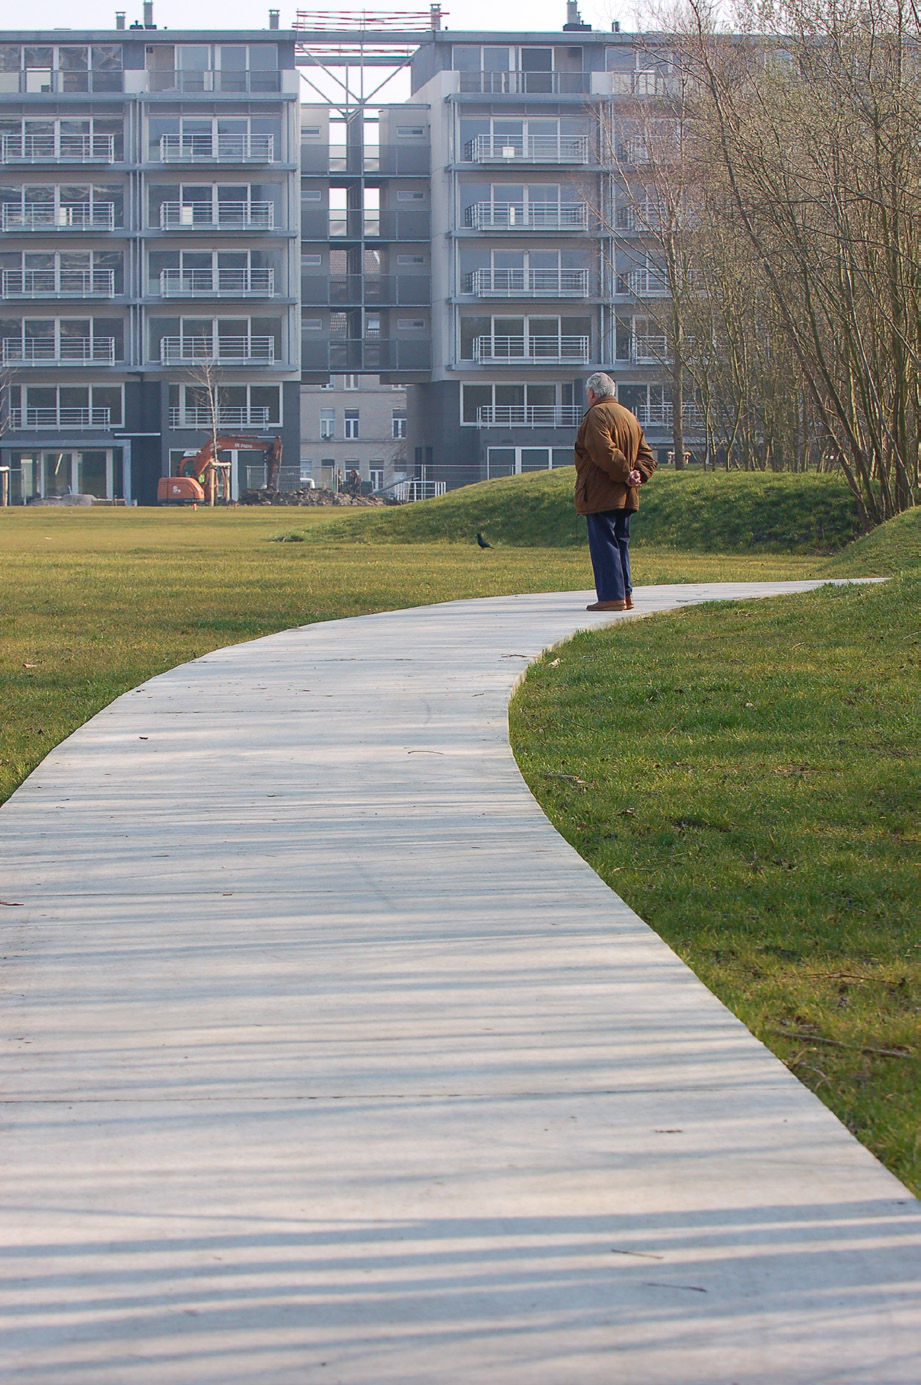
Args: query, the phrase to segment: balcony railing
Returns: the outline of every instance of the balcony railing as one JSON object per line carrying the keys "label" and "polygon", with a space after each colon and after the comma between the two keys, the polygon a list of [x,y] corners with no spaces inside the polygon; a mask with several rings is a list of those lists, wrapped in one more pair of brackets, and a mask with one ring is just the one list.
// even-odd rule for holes
{"label": "balcony railing", "polygon": [[[270,410],[264,407],[236,407],[218,406],[216,423],[218,428],[224,430],[247,428],[266,428],[270,421]],[[171,407],[169,411],[169,426],[173,429],[188,428],[197,430],[211,429],[213,425],[211,409],[207,407]]]}
{"label": "balcony railing", "polygon": [[41,408],[26,407],[10,409],[10,426],[12,430],[85,429],[95,428],[108,429],[111,425],[111,409],[107,407],[81,408],[55,407]]}
{"label": "balcony railing", "polygon": [[588,271],[583,269],[493,269],[476,270],[466,276],[465,285],[467,291],[481,297],[546,297],[553,298],[574,297],[585,298],[588,292]]}
{"label": "balcony railing", "polygon": [[111,337],[74,338],[49,336],[32,338],[4,338],[2,342],[2,360],[5,365],[63,364],[113,364],[115,360],[115,339]]}
{"label": "balcony railing", "polygon": [[517,95],[565,94],[582,95],[591,91],[591,73],[576,72],[517,71],[459,72],[459,86],[462,93],[504,94]]}
{"label": "balcony railing", "polygon": [[[672,428],[674,420],[674,409],[672,404],[654,403],[656,404],[638,405],[634,411],[641,425],[645,428],[659,427]],[[682,411],[683,425],[688,428],[700,428],[704,426],[704,413],[697,405],[685,405]]]}
{"label": "balcony railing", "polygon": [[570,405],[511,405],[505,406],[494,405],[477,407],[477,424],[484,426],[507,426],[569,428],[578,425],[581,421],[584,411],[580,406]]}
{"label": "balcony railing", "polygon": [[588,157],[588,142],[585,136],[497,136],[479,135],[467,143],[464,152],[465,160],[480,163],[494,163],[505,164],[517,162],[574,165],[586,164]]}
{"label": "balcony railing", "polygon": [[160,271],[160,294],[164,297],[253,297],[270,298],[275,296],[274,268],[202,269],[183,270],[174,268]]}
{"label": "balcony railing", "polygon": [[160,227],[165,230],[270,230],[274,228],[274,204],[267,201],[222,201],[215,204],[208,202],[163,202],[160,207]]}
{"label": "balcony railing", "polygon": [[113,270],[103,269],[82,270],[49,268],[38,270],[3,270],[2,275],[2,297],[7,298],[73,297],[78,299],[91,298],[111,298],[115,292],[115,276]]}
{"label": "balcony railing", "polygon": [[671,295],[667,282],[660,276],[642,269],[629,271],[626,275],[619,276],[618,291],[629,293],[636,297],[667,297]]}
{"label": "balcony railing", "polygon": [[478,230],[542,230],[559,231],[584,230],[587,226],[587,211],[584,203],[574,202],[525,203],[521,202],[479,202],[468,207],[466,213],[466,223]]}
{"label": "balcony railing", "polygon": [[124,90],[123,72],[119,69],[80,70],[70,69],[30,68],[23,71],[5,74],[4,93],[8,93],[10,85],[14,85],[16,90],[23,94],[42,94],[119,93]]}
{"label": "balcony railing", "polygon": [[630,355],[630,359],[639,364],[668,363],[671,359],[667,336],[657,334],[634,338]]}
{"label": "balcony railing", "polygon": [[51,203],[30,205],[23,207],[4,203],[0,209],[0,225],[4,231],[24,230],[29,231],[107,231],[115,229],[115,208],[113,202],[86,202],[57,207]]}
{"label": "balcony railing", "polygon": [[160,161],[167,163],[208,163],[217,162],[240,163],[271,163],[274,158],[274,136],[267,134],[228,133],[208,134],[183,134],[176,133],[160,136]]}
{"label": "balcony railing", "polygon": [[98,163],[112,163],[115,159],[115,139],[113,135],[101,135],[59,133],[58,135],[6,134],[0,136],[0,162],[5,164],[47,162]]}
{"label": "balcony railing", "polygon": [[180,71],[166,69],[148,71],[148,89],[151,93],[164,92],[200,93],[205,92],[219,92],[227,94],[265,93],[279,92],[281,88],[281,73],[277,71]]}
{"label": "balcony railing", "polygon": [[474,340],[474,361],[479,362],[485,361],[500,362],[539,361],[550,364],[585,364],[589,359],[590,342],[588,336],[567,335],[519,335],[481,336]]}
{"label": "balcony railing", "polygon": [[238,364],[249,363],[272,364],[275,359],[275,343],[271,336],[255,336],[183,337],[165,337],[160,340],[160,364],[186,363],[193,364],[205,361],[211,361],[223,364]]}

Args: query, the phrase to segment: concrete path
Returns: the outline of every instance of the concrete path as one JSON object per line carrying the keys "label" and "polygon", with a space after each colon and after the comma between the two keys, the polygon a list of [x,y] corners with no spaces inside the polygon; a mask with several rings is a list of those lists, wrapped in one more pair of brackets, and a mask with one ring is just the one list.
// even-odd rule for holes
{"label": "concrete path", "polygon": [[[587,592],[462,602],[307,627],[213,653],[128,693],[52,753],[0,813],[5,1046],[0,1377],[7,1385],[782,1385],[916,1385],[921,1377],[921,1217],[918,1204],[742,1026],[555,833],[523,785],[507,744],[506,703],[517,676],[542,648],[585,626],[624,618],[586,614]],[[642,588],[637,609],[810,588],[803,583]]]}

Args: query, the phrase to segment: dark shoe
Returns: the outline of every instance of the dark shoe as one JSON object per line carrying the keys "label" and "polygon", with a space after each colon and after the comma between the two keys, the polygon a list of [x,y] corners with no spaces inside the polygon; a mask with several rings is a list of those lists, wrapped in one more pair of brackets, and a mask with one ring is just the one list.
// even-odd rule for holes
{"label": "dark shoe", "polygon": [[592,611],[623,611],[628,609],[626,600],[615,600],[613,601],[599,601],[588,605],[585,610]]}

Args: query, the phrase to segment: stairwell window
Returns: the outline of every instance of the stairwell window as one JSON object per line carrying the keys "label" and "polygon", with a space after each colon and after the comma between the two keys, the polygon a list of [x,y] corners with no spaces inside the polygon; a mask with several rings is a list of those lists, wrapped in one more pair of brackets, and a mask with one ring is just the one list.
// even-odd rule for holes
{"label": "stairwell window", "polygon": [[360,416],[358,410],[345,410],[344,417],[344,437],[348,440],[357,440],[360,435]]}

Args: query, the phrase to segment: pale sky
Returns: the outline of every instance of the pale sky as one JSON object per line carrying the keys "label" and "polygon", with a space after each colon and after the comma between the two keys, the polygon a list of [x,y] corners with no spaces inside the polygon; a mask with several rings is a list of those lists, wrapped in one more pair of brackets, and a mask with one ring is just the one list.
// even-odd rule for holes
{"label": "pale sky", "polygon": [[[298,9],[312,10],[309,0],[286,3],[281,0],[154,0],[154,20],[159,28],[267,28],[269,8],[279,8],[281,28],[289,27]],[[31,0],[23,6],[4,5],[3,29],[114,28],[116,10],[125,10],[127,25],[142,17],[142,0]],[[525,6],[497,5],[489,0],[443,0],[444,27],[457,30],[500,30],[505,28],[560,32],[565,21],[566,0],[533,0]],[[581,0],[582,22],[591,23],[595,29],[610,31],[612,20],[619,20],[623,31],[636,28],[636,0]],[[346,0],[328,0],[316,9],[354,13],[388,12],[385,3],[356,4]],[[396,12],[415,10],[411,2],[393,5]],[[428,5],[418,2],[418,11],[427,13]]]}

